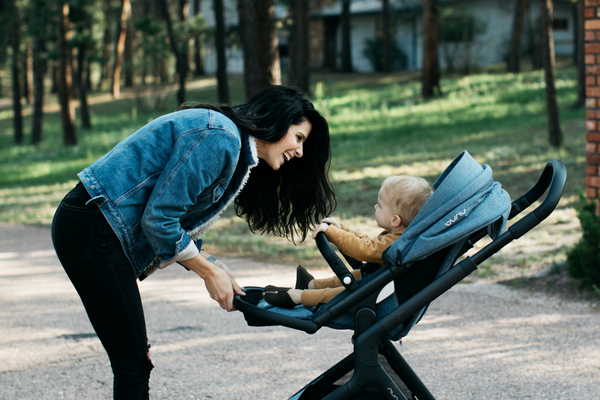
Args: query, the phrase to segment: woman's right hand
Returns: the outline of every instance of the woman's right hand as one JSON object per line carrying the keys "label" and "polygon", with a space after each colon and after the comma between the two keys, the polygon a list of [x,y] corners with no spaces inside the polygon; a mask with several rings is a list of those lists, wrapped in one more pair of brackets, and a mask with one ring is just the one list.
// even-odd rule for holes
{"label": "woman's right hand", "polygon": [[194,271],[204,280],[206,288],[211,298],[218,302],[221,307],[228,311],[234,311],[233,298],[234,294],[245,295],[243,289],[238,285],[233,276],[226,266],[226,265],[219,261],[217,261],[221,267],[210,263],[203,257],[199,255],[189,260],[179,262],[190,270]]}
{"label": "woman's right hand", "polygon": [[219,303],[222,308],[228,311],[235,311],[233,304],[233,298],[235,294],[245,295],[243,290],[236,282],[232,275],[222,268],[213,265],[213,270],[202,279],[204,279],[206,288],[211,298]]}

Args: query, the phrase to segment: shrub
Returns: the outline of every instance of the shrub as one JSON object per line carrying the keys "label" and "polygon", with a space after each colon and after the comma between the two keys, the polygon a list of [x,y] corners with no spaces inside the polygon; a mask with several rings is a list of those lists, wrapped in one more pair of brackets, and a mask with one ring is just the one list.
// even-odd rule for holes
{"label": "shrub", "polygon": [[[375,71],[382,71],[383,67],[383,39],[381,36],[377,36],[373,39],[365,39],[365,48],[363,51],[364,56],[368,59]],[[392,59],[392,70],[404,70],[407,68],[408,58],[402,50],[393,44],[391,57]]]}
{"label": "shrub", "polygon": [[596,202],[587,200],[581,193],[578,206],[576,207],[582,230],[582,239],[567,253],[567,264],[569,276],[578,279],[582,279],[586,285],[592,286],[600,286],[600,218],[596,213]]}

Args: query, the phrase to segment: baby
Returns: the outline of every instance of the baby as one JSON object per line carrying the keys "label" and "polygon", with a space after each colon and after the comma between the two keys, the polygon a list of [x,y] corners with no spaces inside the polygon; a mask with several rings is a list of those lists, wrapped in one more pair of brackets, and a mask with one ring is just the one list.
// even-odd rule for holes
{"label": "baby", "polygon": [[[314,229],[313,238],[320,232],[324,232],[329,242],[333,243],[345,255],[362,262],[373,263],[379,267],[387,265],[382,258],[382,254],[392,243],[398,239],[433,193],[434,191],[430,184],[422,178],[413,176],[392,176],[385,180],[380,189],[377,203],[375,207],[375,218],[378,226],[384,230],[374,239],[353,230],[331,218],[326,218]],[[263,297],[266,302],[272,305],[285,308],[293,308],[299,304],[310,307],[328,302],[344,288],[337,276],[321,279],[316,279],[301,266],[298,266],[295,289],[270,286],[265,287],[263,291]],[[356,280],[360,280],[362,276],[361,270],[354,270],[350,272]]]}

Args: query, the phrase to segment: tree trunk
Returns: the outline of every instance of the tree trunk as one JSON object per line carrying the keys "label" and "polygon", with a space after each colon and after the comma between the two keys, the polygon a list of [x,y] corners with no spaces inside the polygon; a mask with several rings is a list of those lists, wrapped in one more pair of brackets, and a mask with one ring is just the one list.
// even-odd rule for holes
{"label": "tree trunk", "polygon": [[[71,87],[72,91],[71,95],[72,99],[77,99],[80,97],[79,90],[79,86],[77,78],[77,74],[78,68],[77,64],[78,62],[78,58],[73,56],[73,51],[77,48],[72,48],[74,49],[69,49],[69,69],[71,72],[71,80],[72,84]],[[70,13],[74,11],[70,7]]]}
{"label": "tree trunk", "polygon": [[[204,61],[202,44],[199,35],[194,38],[193,50],[194,68],[194,76],[202,76],[206,74],[204,66]],[[193,0],[194,2],[193,4],[194,16],[200,14],[200,0]]]}
{"label": "tree trunk", "polygon": [[12,9],[12,22],[10,26],[10,41],[12,49],[12,80],[13,102],[13,117],[14,139],[15,144],[22,144],[24,139],[23,134],[22,105],[21,106],[20,69],[19,61],[20,35],[19,31],[20,25],[20,21],[17,4],[17,0],[12,1],[10,6]]}
{"label": "tree trunk", "polygon": [[543,46],[543,38],[536,38],[536,32],[541,32],[543,33],[539,36],[543,36],[544,27],[537,27],[533,11],[533,9],[529,9],[528,13],[529,15],[529,22],[530,50],[530,54],[532,62],[532,69],[536,70],[543,68],[543,55],[542,57],[543,50],[541,49]]}
{"label": "tree trunk", "polygon": [[185,103],[185,81],[187,70],[185,60],[182,52],[179,50],[177,41],[174,34],[170,15],[167,0],[157,0],[161,12],[165,19],[169,41],[174,55],[176,59],[176,68],[179,84],[179,88],[177,93],[178,105]]}
{"label": "tree trunk", "polygon": [[382,0],[382,28],[383,50],[382,71],[388,73],[392,71],[392,47],[393,45],[392,40],[391,15],[391,10],[389,0]]}
{"label": "tree trunk", "polygon": [[437,94],[441,94],[440,86],[438,53],[439,31],[439,9],[438,0],[423,0],[423,29],[424,33],[423,44],[423,62],[422,85],[422,95],[425,99],[429,99],[435,96],[437,88]]}
{"label": "tree trunk", "polygon": [[337,34],[338,27],[340,23],[340,18],[324,18],[324,57],[323,66],[332,71],[337,70],[337,62],[338,46],[336,38]]}
{"label": "tree trunk", "polygon": [[194,66],[195,64],[194,75],[197,76],[204,76],[206,73],[204,66],[203,47],[200,38],[196,37],[194,41]]}
{"label": "tree trunk", "polygon": [[124,65],[125,79],[124,84],[127,89],[133,87],[133,77],[134,73],[133,66],[133,47],[134,49],[133,40],[133,36],[135,32],[131,24],[127,24],[127,30],[125,42],[124,54],[124,58],[125,62]]}
{"label": "tree trunk", "polygon": [[341,69],[342,72],[352,72],[353,70],[351,48],[351,23],[350,4],[350,0],[343,0],[342,5],[342,13],[341,17],[342,31],[342,36]]}
{"label": "tree trunk", "polygon": [[238,4],[240,19],[240,30],[244,51],[246,96],[250,97],[268,85],[277,85],[281,83],[281,76],[277,46],[278,42],[276,31],[273,0],[262,0],[258,1],[244,0],[239,0]]}
{"label": "tree trunk", "polygon": [[309,69],[310,63],[309,40],[309,2],[305,0],[290,0],[289,8],[292,21],[292,26],[290,27],[289,46],[289,84],[297,87],[303,92],[309,94],[309,83],[310,75]]}
{"label": "tree trunk", "polygon": [[37,11],[34,17],[35,30],[33,40],[33,96],[34,98],[32,120],[32,128],[31,145],[38,145],[43,140],[43,118],[44,114],[43,110],[44,100],[44,78],[47,67],[47,58],[45,54],[46,50],[46,17],[47,9],[44,2],[36,1],[34,4]]}
{"label": "tree trunk", "polygon": [[52,83],[50,91],[51,94],[58,94],[59,77],[58,72],[58,60],[56,60],[51,63],[52,67],[51,68],[51,79]]}
{"label": "tree trunk", "polygon": [[216,35],[215,39],[217,56],[217,69],[218,97],[219,103],[229,103],[228,79],[227,74],[226,46],[225,41],[225,26],[222,0],[213,0],[216,26]]}
{"label": "tree trunk", "polygon": [[563,142],[563,138],[559,118],[559,111],[557,101],[557,96],[555,84],[555,59],[552,26],[552,20],[553,0],[541,0],[541,10],[543,33],[543,61],[545,73],[547,106],[549,137],[550,145],[556,148],[560,147]]}
{"label": "tree trunk", "polygon": [[521,44],[522,44],[523,29],[526,11],[528,7],[529,0],[516,0],[516,4],[515,13],[513,21],[511,45],[507,67],[507,72],[518,73],[520,70]]}
{"label": "tree trunk", "polygon": [[85,82],[86,90],[91,91],[92,89],[92,84],[91,75],[92,75],[90,62],[89,61],[85,63],[87,64],[86,65]]}
{"label": "tree trunk", "polygon": [[102,56],[100,62],[100,74],[99,79],[97,83],[97,90],[101,90],[103,84],[106,80],[109,74],[110,68],[109,64],[110,58],[110,30],[108,26],[108,21],[104,31],[102,46]]}
{"label": "tree trunk", "polygon": [[32,57],[32,49],[29,44],[25,44],[25,51],[22,58],[23,66],[23,87],[22,94],[27,104],[31,104],[32,99],[32,95],[31,91],[33,86]]}
{"label": "tree trunk", "polygon": [[127,25],[131,10],[130,0],[122,0],[122,7],[119,34],[116,48],[112,81],[112,88],[111,92],[114,98],[120,98],[120,79],[123,61],[123,56],[127,31]]}
{"label": "tree trunk", "polygon": [[585,27],[584,29],[585,21],[584,11],[585,9],[585,0],[577,0],[576,11],[577,19],[576,38],[575,42],[576,46],[576,61],[577,69],[578,91],[578,97],[574,107],[576,108],[583,107],[585,104],[586,93],[585,72],[585,47],[584,43]]}
{"label": "tree trunk", "polygon": [[104,4],[105,26],[103,34],[102,47],[102,53],[100,69],[100,76],[98,82],[97,89],[101,90],[103,83],[108,79],[109,73],[111,69],[109,65],[110,63],[111,34],[110,26],[113,22],[113,13],[110,4],[110,0],[105,0]]}
{"label": "tree trunk", "polygon": [[244,62],[244,79],[246,98],[251,97],[256,91],[254,86],[258,79],[258,65],[256,49],[254,45],[257,41],[256,32],[252,25],[255,20],[254,15],[255,11],[251,0],[238,0],[239,30],[239,35],[242,41]]}
{"label": "tree trunk", "polygon": [[78,87],[80,103],[80,111],[82,126],[85,129],[92,129],[90,114],[87,98],[87,90],[85,82],[85,72],[87,63],[86,48],[86,44],[82,44],[78,47],[78,51],[77,72],[76,77],[77,81],[76,84]]}
{"label": "tree trunk", "polygon": [[[190,42],[191,38],[189,36],[183,44],[182,42],[182,46],[180,50],[182,54],[183,59],[185,63],[185,67],[186,75],[190,68]],[[179,0],[178,9],[178,14],[180,22],[185,23],[189,18],[189,0]]]}
{"label": "tree trunk", "polygon": [[64,0],[58,0],[60,15],[58,26],[58,42],[57,46],[59,67],[58,70],[58,78],[59,100],[61,108],[61,116],[63,128],[63,141],[66,146],[73,146],[77,144],[77,136],[74,121],[74,109],[71,100],[72,86],[69,60],[70,54],[68,47],[67,40],[69,9],[68,3],[63,3]]}

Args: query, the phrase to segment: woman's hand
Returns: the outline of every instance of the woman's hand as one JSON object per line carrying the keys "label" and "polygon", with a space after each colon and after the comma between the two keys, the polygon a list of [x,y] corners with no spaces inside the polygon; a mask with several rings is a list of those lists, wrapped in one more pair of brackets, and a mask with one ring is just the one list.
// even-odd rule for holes
{"label": "woman's hand", "polygon": [[221,307],[228,311],[234,311],[233,298],[235,294],[245,295],[244,291],[237,283],[234,277],[225,264],[217,260],[213,265],[200,255],[198,255],[192,259],[179,262],[187,268],[197,273],[205,282],[206,288],[211,298],[218,302]]}
{"label": "woman's hand", "polygon": [[236,283],[232,275],[219,267],[213,266],[214,269],[211,274],[204,279],[207,290],[211,298],[219,303],[222,308],[230,312],[235,310],[233,303],[233,298],[234,294],[244,295],[243,289]]}
{"label": "woman's hand", "polygon": [[214,265],[226,272],[227,274],[230,278],[232,282],[234,291],[237,294],[241,295],[245,295],[245,292],[244,292],[242,287],[238,285],[235,278],[233,274],[226,265],[222,262],[218,260],[214,261]]}

